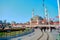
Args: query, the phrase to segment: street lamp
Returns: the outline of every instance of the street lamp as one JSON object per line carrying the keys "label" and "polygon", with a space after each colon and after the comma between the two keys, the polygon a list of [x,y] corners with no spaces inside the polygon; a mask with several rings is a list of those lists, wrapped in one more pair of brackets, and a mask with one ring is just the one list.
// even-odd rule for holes
{"label": "street lamp", "polygon": [[55,40],[60,40],[60,14],[59,3],[60,0],[57,0],[58,9],[59,21],[59,27],[58,34],[59,32],[58,36],[59,34],[58,39]]}
{"label": "street lamp", "polygon": [[59,4],[59,0],[57,0],[58,9],[59,21],[59,27],[60,25],[60,13]]}

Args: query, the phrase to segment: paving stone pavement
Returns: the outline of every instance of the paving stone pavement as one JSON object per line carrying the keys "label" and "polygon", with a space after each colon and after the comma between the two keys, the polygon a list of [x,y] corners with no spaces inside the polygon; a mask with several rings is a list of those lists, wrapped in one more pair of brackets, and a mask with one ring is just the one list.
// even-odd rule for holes
{"label": "paving stone pavement", "polygon": [[[35,32],[32,33],[24,36],[11,39],[12,40],[21,40],[19,39],[24,40],[36,40],[42,35],[42,31],[41,33],[40,29],[35,29]],[[47,40],[47,36],[48,38],[47,34],[48,32],[49,38],[49,40],[54,40],[53,35],[49,32],[47,30],[47,33],[45,32],[43,32],[44,34],[42,38],[38,40]]]}
{"label": "paving stone pavement", "polygon": [[12,40],[19,40],[17,39],[26,40],[36,40],[41,36],[42,32],[41,33],[40,29],[35,29],[35,32],[32,33],[24,36],[11,39]]}

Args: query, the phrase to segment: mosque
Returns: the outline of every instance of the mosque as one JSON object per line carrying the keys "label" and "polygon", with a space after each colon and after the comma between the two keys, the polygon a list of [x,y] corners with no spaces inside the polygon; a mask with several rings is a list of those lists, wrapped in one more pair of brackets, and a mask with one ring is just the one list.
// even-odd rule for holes
{"label": "mosque", "polygon": [[[34,9],[32,12],[32,17],[29,22],[16,24],[14,23],[11,24],[13,28],[14,27],[20,27],[28,25],[44,25],[48,25],[48,21],[46,19],[48,18],[42,18],[42,17],[38,15],[34,15]],[[50,20],[50,24],[54,25],[53,24],[53,21]],[[29,26],[29,27],[30,27],[31,26]]]}

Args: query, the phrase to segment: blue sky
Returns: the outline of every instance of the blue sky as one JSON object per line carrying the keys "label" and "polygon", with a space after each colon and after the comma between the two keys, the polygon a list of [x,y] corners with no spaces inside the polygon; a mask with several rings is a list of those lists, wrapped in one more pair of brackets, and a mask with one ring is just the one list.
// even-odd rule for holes
{"label": "blue sky", "polygon": [[[35,16],[36,15],[38,15],[44,17],[44,13],[43,9],[44,11],[42,4],[42,0],[0,0],[0,20],[7,20],[7,22],[15,21],[21,23],[21,22],[25,22],[29,21],[32,16],[32,10],[34,9]],[[57,15],[58,11],[57,4],[57,0],[45,0],[45,4],[48,11],[48,13],[50,16],[50,18],[56,18],[56,17],[58,14]]]}
{"label": "blue sky", "polygon": [[60,6],[60,0],[59,1],[59,8]]}

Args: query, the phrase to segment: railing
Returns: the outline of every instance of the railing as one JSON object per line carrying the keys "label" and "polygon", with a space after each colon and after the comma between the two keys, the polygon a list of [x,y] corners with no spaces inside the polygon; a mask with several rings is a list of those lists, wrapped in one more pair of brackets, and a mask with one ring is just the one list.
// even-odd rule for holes
{"label": "railing", "polygon": [[31,27],[29,26],[34,27],[38,26],[41,27],[56,27],[60,25],[24,25],[27,27]]}
{"label": "railing", "polygon": [[[24,25],[24,26],[27,27],[37,27],[35,26],[44,27],[50,27],[48,26],[55,27],[60,25],[41,25],[37,24],[39,25]],[[23,25],[20,25],[19,27],[21,27],[23,26]],[[16,26],[14,27],[18,27],[18,26]]]}

